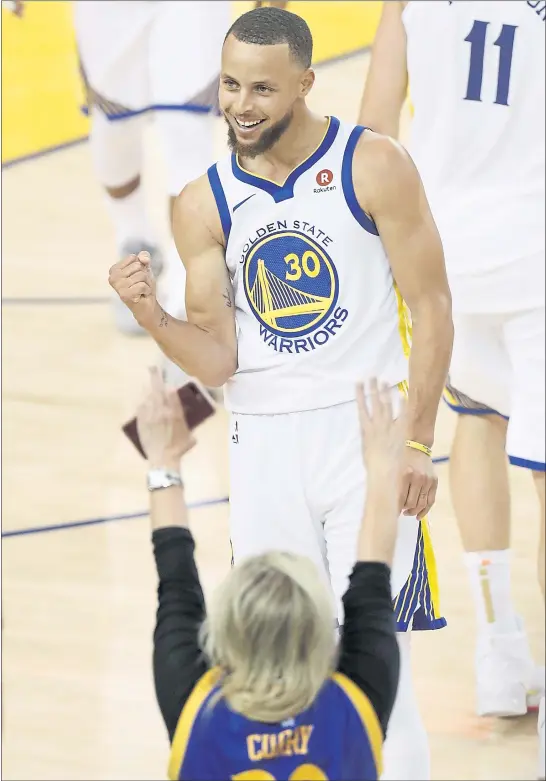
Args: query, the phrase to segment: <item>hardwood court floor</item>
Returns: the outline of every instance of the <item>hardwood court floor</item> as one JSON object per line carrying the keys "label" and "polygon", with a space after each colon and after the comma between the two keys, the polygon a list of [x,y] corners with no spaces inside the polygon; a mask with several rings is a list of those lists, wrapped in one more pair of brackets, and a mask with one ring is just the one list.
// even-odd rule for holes
{"label": "hardwood court floor", "polygon": [[[145,779],[165,777],[168,745],[154,697],[150,661],[156,585],[146,516],[70,529],[71,521],[142,512],[147,506],[143,463],[120,434],[119,426],[133,413],[145,381],[146,367],[158,355],[151,341],[126,339],[114,331],[109,306],[91,300],[108,297],[107,270],[113,261],[112,234],[92,172],[86,144],[12,168],[3,173],[2,260],[4,305],[2,314],[3,424],[3,532],[66,523],[64,530],[4,538],[2,549],[3,653],[3,779]],[[461,547],[448,494],[446,466],[439,466],[440,490],[433,518],[447,630],[414,637],[414,666],[419,699],[430,736],[434,779],[533,779],[536,766],[536,717],[507,721],[481,720],[473,715],[473,614],[466,576],[461,563]],[[537,657],[544,657],[544,617],[535,577],[538,512],[529,474],[513,469],[514,539],[514,590]],[[200,430],[198,447],[185,459],[184,472],[191,503],[227,497],[226,462],[226,416],[222,412]],[[226,503],[195,508],[190,517],[198,543],[199,566],[207,588],[213,587],[227,572],[230,560]],[[359,57],[320,69],[312,103],[318,110],[354,120],[366,60]],[[165,231],[161,162],[151,133],[147,166],[152,212]],[[448,453],[454,418],[443,408],[440,415],[436,453]],[[224,131],[219,123],[219,151]]]}

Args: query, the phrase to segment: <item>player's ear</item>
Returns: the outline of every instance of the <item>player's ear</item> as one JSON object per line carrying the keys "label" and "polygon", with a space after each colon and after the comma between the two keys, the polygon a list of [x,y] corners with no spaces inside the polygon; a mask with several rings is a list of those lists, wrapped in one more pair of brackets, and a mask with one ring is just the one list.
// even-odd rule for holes
{"label": "player's ear", "polygon": [[309,68],[304,71],[300,83],[300,97],[304,98],[308,95],[312,88],[315,81],[315,71],[311,68]]}

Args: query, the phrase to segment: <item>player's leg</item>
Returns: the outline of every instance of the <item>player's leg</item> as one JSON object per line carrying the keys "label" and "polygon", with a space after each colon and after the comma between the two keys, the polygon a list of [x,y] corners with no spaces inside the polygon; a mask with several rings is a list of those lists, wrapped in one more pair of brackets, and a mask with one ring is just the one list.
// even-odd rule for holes
{"label": "player's leg", "polygon": [[[122,257],[129,245],[138,245],[142,249],[156,246],[157,238],[149,218],[141,176],[143,161],[143,118],[137,116],[122,120],[109,120],[100,108],[94,107],[91,114],[91,124],[89,140],[93,166],[96,176],[104,191],[106,205],[114,227],[118,252]],[[156,273],[161,269],[156,268]]]}
{"label": "player's leg", "polygon": [[[306,483],[315,517],[324,518],[324,532],[329,572],[333,591],[338,604],[338,621],[343,622],[341,599],[356,559],[356,547],[364,507],[365,487],[365,470],[362,460],[360,435],[355,404],[345,404],[325,410],[319,410],[308,417],[307,467]],[[415,518],[401,517],[391,577],[393,598],[399,595],[397,611],[401,657],[401,673],[384,752],[384,779],[427,780],[430,776],[430,765],[428,737],[422,721],[412,683],[409,636],[407,632],[411,625],[425,581],[426,569],[423,541],[419,523]],[[398,399],[398,391],[394,389],[393,397]]]}
{"label": "player's leg", "polygon": [[[141,181],[143,157],[142,140],[144,119],[137,113],[149,104],[149,81],[147,71],[147,60],[149,29],[154,10],[152,4],[127,2],[123,3],[88,0],[74,3],[74,21],[82,75],[91,122],[90,133],[90,150],[95,174],[103,190],[107,208],[115,230],[118,257],[146,250],[150,252],[155,273],[160,274],[162,263],[156,235],[149,218],[144,191]],[[116,297],[114,304],[115,319],[120,330],[132,334],[144,334],[130,312]]]}
{"label": "player's leg", "polygon": [[[214,142],[221,50],[225,34],[230,24],[230,4],[226,2],[206,2],[161,2],[150,32],[150,82],[154,106],[166,107],[156,111],[154,115],[167,175],[167,190],[171,215],[175,199],[187,183],[203,175],[214,161]],[[159,289],[160,302],[170,314],[185,319],[185,271],[172,240],[166,254],[166,270]],[[184,380],[184,373],[168,361],[163,360],[165,374],[177,384]]]}
{"label": "player's leg", "polygon": [[430,756],[428,736],[421,717],[413,685],[411,665],[411,631],[397,634],[400,652],[400,675],[397,695],[392,713],[384,746],[384,765],[381,781],[389,781],[430,779]]}
{"label": "player's leg", "polygon": [[214,161],[214,139],[215,119],[218,113],[218,93],[221,51],[224,38],[230,23],[230,4],[226,2],[204,2],[162,2],[150,30],[150,86],[153,104],[157,109],[154,114],[166,167],[171,213],[174,200],[187,183],[203,175]]}
{"label": "player's leg", "polygon": [[538,566],[539,585],[544,596],[544,542],[546,446],[545,401],[546,394],[545,389],[545,309],[536,309],[514,315],[507,319],[504,329],[507,348],[513,369],[512,380],[512,409],[507,438],[507,451],[509,459],[512,464],[532,471],[539,501],[541,517],[540,528],[540,544]]}
{"label": "player's leg", "polygon": [[[544,543],[545,533],[545,494],[546,440],[545,403],[546,397],[545,314],[544,307],[517,314],[507,319],[504,329],[507,347],[513,369],[512,409],[507,438],[507,451],[511,464],[532,470],[539,501],[540,519],[538,562],[538,578],[543,600],[545,557]],[[540,745],[540,775],[544,778],[544,684],[544,668],[540,668],[540,677],[534,683],[541,696],[538,725]]]}
{"label": "player's leg", "polygon": [[298,413],[284,415],[248,415],[232,414],[229,433],[230,473],[230,535],[234,561],[271,550],[283,550],[310,557],[324,574],[326,584],[328,579],[325,567],[325,553],[321,527],[314,524],[307,505],[303,482],[299,479],[302,443],[298,433]]}
{"label": "player's leg", "polygon": [[457,428],[450,458],[450,481],[452,500],[461,534],[477,617],[476,674],[476,694],[477,712],[481,715],[516,715],[525,713],[533,697],[535,671],[521,619],[516,613],[511,596],[510,501],[506,452],[506,416],[510,410],[512,371],[503,333],[504,317],[499,315],[454,315],[455,335],[449,387],[446,392],[446,401],[458,414]]}
{"label": "player's leg", "polygon": [[[118,258],[146,250],[151,254],[154,273],[159,276],[163,264],[155,233],[148,215],[144,190],[141,180],[143,117],[133,117],[122,120],[109,120],[100,108],[93,107],[91,115],[90,150],[95,174],[104,192],[104,200],[115,231]],[[128,309],[116,298],[114,305],[114,313],[117,326],[123,333],[140,335],[144,333]]]}
{"label": "player's leg", "polygon": [[[187,111],[162,111],[156,113],[155,117],[166,166],[170,214],[177,196],[187,183],[203,175],[213,162],[215,117],[211,114]],[[185,268],[176,248],[174,241],[171,237],[166,247],[165,260],[165,270],[158,285],[158,297],[161,304],[169,314],[180,319],[186,320],[185,297],[185,289],[186,277]],[[159,359],[165,381],[175,386],[183,384],[189,378],[185,372],[161,353]],[[209,389],[216,401],[221,402],[223,398],[222,389]]]}
{"label": "player's leg", "polygon": [[[510,374],[507,355],[502,343],[502,331],[497,319],[475,316],[455,316],[456,329],[449,384],[444,397],[449,406],[458,414],[454,440],[451,449],[449,471],[452,500],[460,531],[472,582],[479,624],[484,624],[486,607],[479,581],[481,559],[493,561],[493,567],[507,562],[510,540],[510,500],[508,478],[508,463],[505,451],[507,418],[494,411],[501,407],[505,413],[509,404],[509,390]],[[498,607],[497,619],[508,629],[513,629],[516,621],[509,593],[509,565],[503,571],[504,595]],[[484,405],[484,395],[489,401]]]}
{"label": "player's leg", "polygon": [[[171,211],[174,200],[188,182],[204,174],[213,162],[214,128],[214,117],[210,114],[186,111],[162,111],[156,113],[155,117],[166,165],[167,177],[167,189]],[[167,245],[165,256],[165,270],[159,283],[158,297],[162,305],[172,316],[186,320],[185,299],[185,286],[186,278],[185,269],[172,238]],[[160,359],[163,373],[167,382],[176,386],[184,383],[187,379],[185,372],[161,354]],[[220,400],[221,391],[214,393],[216,400]]]}
{"label": "player's leg", "polygon": [[[213,162],[214,134],[214,127],[215,118],[210,114],[180,110],[182,111],[161,111],[156,113],[155,118],[166,167],[167,177],[167,190],[170,201],[169,209],[172,210],[172,203],[187,183],[203,175]],[[162,285],[162,303],[171,315],[185,320],[185,270],[172,240],[166,254],[166,267]]]}

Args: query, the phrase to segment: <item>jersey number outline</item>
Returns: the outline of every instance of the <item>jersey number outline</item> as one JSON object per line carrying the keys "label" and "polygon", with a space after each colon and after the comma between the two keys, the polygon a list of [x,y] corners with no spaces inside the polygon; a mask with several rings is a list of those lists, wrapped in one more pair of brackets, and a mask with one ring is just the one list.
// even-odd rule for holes
{"label": "jersey number outline", "polygon": [[[287,264],[290,264],[290,270],[286,272],[285,280],[296,281],[300,279],[302,275],[302,265],[304,273],[309,277],[314,278],[318,276],[321,267],[320,260],[315,252],[309,250],[304,252],[301,258],[295,253],[290,253],[283,258]],[[309,264],[311,260],[312,265]]]}
{"label": "jersey number outline", "polygon": [[[302,764],[295,769],[289,777],[289,781],[329,781],[327,777],[324,773],[318,766],[311,764]],[[267,771],[258,769],[252,769],[235,775],[231,777],[231,781],[276,781],[275,777]]]}
{"label": "jersey number outline", "polygon": [[[470,61],[466,95],[465,100],[481,102],[481,97],[485,52],[487,32],[490,22],[475,20],[470,32],[464,40],[471,44]],[[493,45],[499,47],[499,63],[497,79],[497,90],[494,104],[508,106],[508,101],[514,43],[517,26],[503,24],[501,31]]]}

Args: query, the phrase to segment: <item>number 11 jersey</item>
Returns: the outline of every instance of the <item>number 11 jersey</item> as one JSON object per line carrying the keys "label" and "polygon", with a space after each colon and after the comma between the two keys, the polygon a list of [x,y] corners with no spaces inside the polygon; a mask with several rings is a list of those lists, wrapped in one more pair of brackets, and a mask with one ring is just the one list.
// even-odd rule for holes
{"label": "number 11 jersey", "polygon": [[510,311],[544,305],[545,176],[545,0],[495,0],[463,2],[459,0],[409,1],[402,16],[407,38],[407,60],[410,98],[414,111],[408,147],[420,173],[443,244],[455,311]]}

